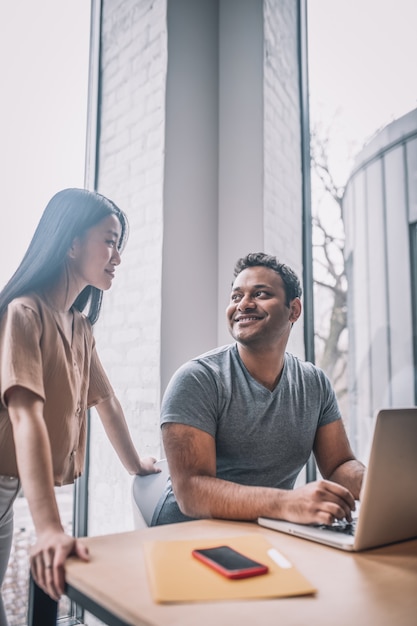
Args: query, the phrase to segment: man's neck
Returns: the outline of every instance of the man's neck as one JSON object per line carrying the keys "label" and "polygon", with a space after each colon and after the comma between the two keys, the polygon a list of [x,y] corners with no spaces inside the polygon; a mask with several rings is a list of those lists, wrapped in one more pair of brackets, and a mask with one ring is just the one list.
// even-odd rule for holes
{"label": "man's neck", "polygon": [[285,349],[277,348],[253,349],[238,343],[237,345],[240,358],[251,376],[258,382],[271,391],[276,387],[280,379],[284,365],[285,355]]}

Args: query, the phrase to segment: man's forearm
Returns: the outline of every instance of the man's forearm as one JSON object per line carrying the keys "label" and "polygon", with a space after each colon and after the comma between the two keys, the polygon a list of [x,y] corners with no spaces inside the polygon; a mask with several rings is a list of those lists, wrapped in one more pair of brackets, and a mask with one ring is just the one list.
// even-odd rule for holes
{"label": "man's forearm", "polygon": [[[197,518],[216,518],[252,521],[262,516],[303,523],[331,523],[336,519],[350,518],[351,512],[354,508],[354,494],[345,486],[329,480],[321,480],[310,483],[293,490],[240,485],[209,476],[199,475],[186,479],[182,485],[177,487],[175,494],[181,510],[187,516]],[[363,466],[359,465],[355,468],[351,468],[347,474],[352,484],[362,482],[359,478]],[[340,477],[344,479],[347,468],[340,466],[339,471]]]}
{"label": "man's forearm", "polygon": [[344,486],[350,491],[356,500],[358,501],[365,471],[365,467],[359,460],[349,460],[339,466],[336,469],[328,479]]}
{"label": "man's forearm", "polygon": [[177,490],[176,497],[181,510],[185,515],[196,518],[209,518],[253,520],[262,515],[267,516],[278,516],[280,495],[285,495],[285,491],[267,487],[256,487],[241,485],[209,476],[194,476],[181,488]]}

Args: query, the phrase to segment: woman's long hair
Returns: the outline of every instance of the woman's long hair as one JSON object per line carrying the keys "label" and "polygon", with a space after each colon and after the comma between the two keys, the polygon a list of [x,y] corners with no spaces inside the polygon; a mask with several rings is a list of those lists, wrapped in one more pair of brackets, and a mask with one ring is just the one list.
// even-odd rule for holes
{"label": "woman's long hair", "polygon": [[[122,230],[118,248],[122,250],[128,235],[128,224],[126,216],[113,202],[96,192],[80,189],[73,188],[63,190],[54,195],[46,207],[27,250],[18,268],[0,293],[0,318],[10,302],[15,298],[31,292],[38,292],[54,283],[63,271],[68,252],[75,238],[80,237],[89,229],[113,213],[120,222]],[[96,322],[100,313],[103,291],[88,285],[79,295],[72,306],[83,312],[89,304],[87,316],[92,324]]]}

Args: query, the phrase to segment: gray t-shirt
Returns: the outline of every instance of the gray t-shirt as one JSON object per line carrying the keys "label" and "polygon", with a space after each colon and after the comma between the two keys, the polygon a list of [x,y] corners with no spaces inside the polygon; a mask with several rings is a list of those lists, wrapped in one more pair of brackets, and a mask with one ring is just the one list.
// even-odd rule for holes
{"label": "gray t-shirt", "polygon": [[[240,484],[292,489],[299,473],[309,458],[318,428],[341,418],[335,394],[327,377],[319,368],[286,352],[283,371],[279,383],[272,392],[268,390],[250,375],[240,358],[236,344],[230,344],[196,357],[179,368],[169,383],[163,399],[161,413],[161,424],[174,422],[196,427],[212,435],[216,442],[216,457],[217,477]],[[165,492],[154,514],[153,524],[164,524],[189,519],[180,512],[169,481]]]}

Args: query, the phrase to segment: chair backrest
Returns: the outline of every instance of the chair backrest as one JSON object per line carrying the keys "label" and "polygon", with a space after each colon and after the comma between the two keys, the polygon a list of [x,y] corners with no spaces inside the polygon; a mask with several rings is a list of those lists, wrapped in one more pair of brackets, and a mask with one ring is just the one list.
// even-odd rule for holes
{"label": "chair backrest", "polygon": [[168,465],[166,459],[158,460],[155,465],[161,469],[160,473],[143,476],[136,475],[133,479],[132,486],[132,500],[134,524],[135,530],[143,527],[150,526],[153,514],[157,503],[162,493],[169,475]]}

